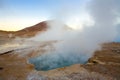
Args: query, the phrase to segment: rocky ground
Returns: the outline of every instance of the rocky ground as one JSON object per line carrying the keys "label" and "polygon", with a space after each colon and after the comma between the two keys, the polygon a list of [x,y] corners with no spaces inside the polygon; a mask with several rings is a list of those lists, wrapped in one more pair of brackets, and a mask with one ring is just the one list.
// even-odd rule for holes
{"label": "rocky ground", "polygon": [[47,29],[47,27],[45,21],[34,26],[26,28],[20,31],[16,32],[8,32],[0,31],[0,80],[120,80],[120,43],[108,43],[104,44],[101,50],[97,51],[94,53],[93,57],[90,58],[86,64],[77,64],[66,67],[59,68],[47,71],[36,71],[34,67],[34,65],[29,63],[29,59],[34,57],[39,56],[43,54],[48,51],[54,51],[53,44],[57,42],[57,41],[36,42],[27,41],[26,43],[25,39],[28,37],[34,36],[35,35],[39,32],[46,31]]}
{"label": "rocky ground", "polygon": [[118,80],[120,80],[120,43],[107,43],[106,45],[105,43],[102,49],[103,50],[97,51],[96,51],[93,57],[89,59],[88,64],[82,66],[84,67],[84,68],[88,70],[93,72],[97,72],[101,74],[110,76],[116,78]]}
{"label": "rocky ground", "polygon": [[[96,51],[93,57],[89,59],[88,63],[84,65],[80,64],[76,64],[71,66],[55,69],[47,71],[37,71],[34,69],[34,65],[30,64],[28,61],[29,58],[37,56],[43,54],[46,50],[45,46],[52,46],[52,44],[50,44],[55,42],[43,42],[42,44],[33,48],[29,47],[30,48],[21,49],[21,47],[19,51],[19,49],[12,51],[9,52],[9,51],[5,54],[0,54],[0,80],[120,80],[120,43],[110,43],[104,44],[102,50],[98,51]],[[29,52],[26,51],[30,50],[29,51]],[[51,48],[50,50],[52,50]],[[39,51],[39,54],[38,53]],[[22,55],[23,54],[25,55]]]}

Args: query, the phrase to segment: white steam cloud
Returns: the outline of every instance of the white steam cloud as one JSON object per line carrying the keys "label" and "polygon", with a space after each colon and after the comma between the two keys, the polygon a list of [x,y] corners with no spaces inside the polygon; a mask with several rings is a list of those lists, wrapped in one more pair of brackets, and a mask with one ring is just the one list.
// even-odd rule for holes
{"label": "white steam cloud", "polygon": [[[58,67],[58,66],[61,67],[65,65],[67,66],[68,65],[79,63],[85,63],[93,54],[96,50],[100,49],[101,44],[108,42],[112,42],[116,37],[117,36],[116,25],[116,20],[118,17],[119,16],[115,13],[118,13],[119,9],[120,9],[118,4],[119,0],[90,0],[90,1],[85,3],[84,8],[80,8],[68,9],[69,10],[66,14],[66,11],[62,11],[63,14],[61,15],[55,16],[55,21],[52,21],[48,23],[51,28],[46,32],[42,34],[36,36],[31,40],[42,41],[57,40],[58,42],[59,43],[55,44],[55,48],[56,50],[47,54],[45,54],[36,58],[30,59],[30,62],[36,65],[36,69],[40,70],[41,69],[50,69]],[[60,23],[65,23],[69,21],[67,20],[74,18],[71,16],[76,16],[79,20],[81,16],[81,9],[84,9],[84,11],[87,11],[87,15],[88,13],[91,18],[91,22],[92,21],[90,25],[86,25],[87,23],[85,20],[83,25],[82,26],[82,30],[78,29],[79,30],[72,30],[67,28],[65,29],[66,25]],[[78,25],[76,26],[81,27],[81,24],[80,26],[78,21]],[[81,19],[80,21],[82,21]],[[73,14],[70,14],[71,13]],[[73,22],[74,24],[74,21]],[[45,67],[46,66],[48,67]]]}

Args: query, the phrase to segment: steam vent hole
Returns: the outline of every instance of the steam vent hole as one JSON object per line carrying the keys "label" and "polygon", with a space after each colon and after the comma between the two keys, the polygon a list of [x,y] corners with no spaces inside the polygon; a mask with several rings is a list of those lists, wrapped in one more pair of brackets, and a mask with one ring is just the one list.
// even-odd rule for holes
{"label": "steam vent hole", "polygon": [[69,66],[75,64],[85,64],[86,63],[88,59],[86,59],[85,55],[81,55],[69,54],[43,54],[43,55],[33,58],[29,59],[29,62],[32,64],[34,64],[36,70],[41,71],[45,71],[58,68]]}

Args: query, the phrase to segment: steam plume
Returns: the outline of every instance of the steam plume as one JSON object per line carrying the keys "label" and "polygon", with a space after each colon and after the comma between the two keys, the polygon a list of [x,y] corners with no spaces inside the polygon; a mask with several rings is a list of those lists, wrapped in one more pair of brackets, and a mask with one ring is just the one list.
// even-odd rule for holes
{"label": "steam plume", "polygon": [[[63,30],[64,26],[63,24],[59,23],[59,21],[62,22],[68,22],[64,20],[68,20],[72,15],[76,15],[76,13],[71,14],[67,15],[68,16],[62,14],[62,16],[60,16],[60,15],[55,18],[56,20],[57,21],[48,23],[51,28],[48,32],[41,34],[43,35],[38,35],[31,40],[33,40],[42,41],[40,40],[47,41],[52,40],[56,40],[61,41],[56,44],[55,45],[56,50],[43,55],[36,58],[30,59],[30,62],[34,64],[35,64],[37,70],[43,69],[43,70],[47,68],[48,69],[65,66],[78,63],[85,63],[93,54],[96,50],[100,49],[102,43],[111,42],[115,39],[117,34],[116,27],[115,23],[117,16],[115,13],[119,11],[119,7],[115,5],[117,5],[117,1],[120,1],[118,0],[91,0],[91,1],[86,3],[87,6],[86,9],[94,22],[94,25],[90,26],[84,26],[82,31],[78,30],[67,30],[65,31]],[[78,13],[82,11],[78,10],[81,8],[77,8],[76,7],[75,12],[77,11]],[[69,14],[71,11],[71,13],[75,11],[70,9]],[[64,12],[63,10],[62,12]],[[67,14],[66,12],[65,14]],[[46,66],[48,67],[45,67]]]}

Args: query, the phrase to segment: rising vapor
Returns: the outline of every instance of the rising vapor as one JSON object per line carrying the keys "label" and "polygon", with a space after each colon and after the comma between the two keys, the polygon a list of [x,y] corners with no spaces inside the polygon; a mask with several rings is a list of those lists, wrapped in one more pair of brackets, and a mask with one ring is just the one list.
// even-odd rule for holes
{"label": "rising vapor", "polygon": [[[90,0],[90,1],[85,3],[86,6],[84,6],[85,11],[91,16],[91,20],[95,21],[94,22],[94,24],[87,26],[89,25],[82,25],[83,27],[82,31],[78,30],[64,30],[65,25],[61,24],[61,22],[65,24],[66,20],[70,19],[72,17],[70,16],[76,15],[76,13],[77,11],[78,18],[80,18],[79,13],[81,12],[80,9],[82,8],[70,9],[68,10],[72,10],[68,12],[73,14],[72,15],[70,14],[65,13],[65,15],[62,14],[62,15],[55,16],[55,21],[48,23],[49,27],[51,27],[49,30],[41,35],[37,35],[33,38],[29,40],[42,41],[57,40],[58,42],[58,43],[54,45],[55,49],[55,51],[52,51],[35,58],[30,59],[30,62],[34,64],[37,70],[47,70],[59,67],[67,66],[72,64],[81,63],[86,63],[87,61],[93,54],[96,50],[100,49],[101,45],[104,43],[111,42],[115,39],[117,35],[116,24],[116,20],[118,17],[118,15],[117,14],[120,8],[118,4],[119,0]],[[64,12],[66,11],[61,11]],[[73,13],[74,11],[75,13]]]}

